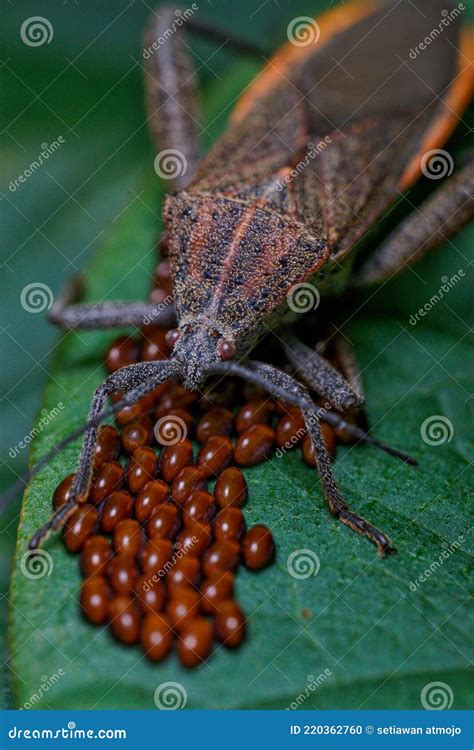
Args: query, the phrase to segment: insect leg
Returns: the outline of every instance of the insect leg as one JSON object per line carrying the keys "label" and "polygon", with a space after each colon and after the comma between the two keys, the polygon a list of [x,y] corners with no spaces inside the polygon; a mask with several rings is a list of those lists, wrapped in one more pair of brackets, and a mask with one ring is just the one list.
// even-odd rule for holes
{"label": "insect leg", "polygon": [[341,411],[345,411],[360,406],[363,402],[363,396],[355,391],[338,371],[316,351],[307,346],[291,334],[285,337],[285,352],[286,356],[306,385],[335,408]]}
{"label": "insect leg", "polygon": [[96,390],[93,397],[88,419],[88,425],[85,432],[74,482],[71,489],[72,499],[58,509],[52,517],[32,538],[29,543],[29,549],[37,549],[47,534],[65,523],[74,510],[87,496],[91,482],[93,467],[93,460],[99,426],[107,397],[111,394],[119,391],[128,393],[127,403],[131,404],[153,389],[173,376],[175,368],[167,361],[160,361],[141,363],[122,368],[113,373]]}
{"label": "insect leg", "polygon": [[72,301],[76,299],[81,287],[80,279],[73,277],[51,309],[49,315],[50,322],[60,327],[70,329],[93,329],[121,327],[131,325],[139,327],[148,324],[168,326],[174,323],[174,310],[171,298],[168,304],[162,303],[158,305],[148,302],[110,302],[86,304],[76,304]]}
{"label": "insect leg", "polygon": [[181,28],[184,21],[177,30],[178,19],[172,6],[164,6],[152,18],[144,39],[145,75],[145,94],[151,133],[162,160],[162,171],[171,184],[171,190],[183,189],[190,181],[195,171],[200,155],[199,139],[201,131],[198,113],[198,81]]}
{"label": "insect leg", "polygon": [[406,266],[419,260],[430,250],[436,248],[464,226],[474,217],[474,159],[451,178],[404,221],[382,244],[375,254],[362,265],[352,282],[354,286],[364,286],[381,282],[401,270]]}
{"label": "insect leg", "polygon": [[325,447],[320,428],[320,416],[306,389],[293,378],[274,367],[260,362],[248,362],[249,366],[235,365],[231,368],[223,367],[220,363],[215,369],[222,372],[231,372],[259,385],[272,394],[298,406],[302,409],[306,427],[311,437],[316,459],[318,472],[322,483],[324,492],[330,511],[343,523],[358,533],[365,536],[376,545],[380,556],[396,552],[387,536],[360,516],[352,512],[344,500],[341,494],[331,468],[331,459]]}

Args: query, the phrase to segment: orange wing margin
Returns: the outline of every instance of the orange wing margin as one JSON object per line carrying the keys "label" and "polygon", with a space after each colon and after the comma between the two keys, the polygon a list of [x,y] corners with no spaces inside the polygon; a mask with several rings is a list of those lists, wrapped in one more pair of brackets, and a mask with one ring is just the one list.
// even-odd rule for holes
{"label": "orange wing margin", "polygon": [[402,176],[399,185],[400,190],[405,191],[420,178],[422,158],[428,151],[441,148],[446,142],[458,124],[461,116],[472,99],[474,92],[474,29],[467,28],[462,31],[460,39],[461,43],[458,55],[458,69],[455,77],[443,100],[443,106],[440,115],[432,124],[422,141],[419,152],[415,155]]}
{"label": "orange wing margin", "polygon": [[279,49],[239,98],[229,118],[232,125],[242,120],[258,101],[262,95],[267,95],[279,82],[283,78],[287,77],[289,71],[293,65],[314,53],[316,44],[321,47],[333,37],[362,18],[369,15],[379,7],[379,3],[369,0],[365,2],[352,2],[328,11],[321,16],[314,19],[319,30],[318,42],[300,46],[288,42]]}

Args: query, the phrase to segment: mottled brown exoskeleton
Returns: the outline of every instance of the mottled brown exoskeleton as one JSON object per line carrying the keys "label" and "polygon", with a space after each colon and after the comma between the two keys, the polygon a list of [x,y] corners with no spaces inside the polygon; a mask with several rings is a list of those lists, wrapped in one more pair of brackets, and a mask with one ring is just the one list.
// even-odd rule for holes
{"label": "mottled brown exoskeleton", "polygon": [[[330,510],[346,525],[369,538],[382,554],[394,551],[387,536],[349,509],[337,486],[320,432],[320,418],[340,425],[338,413],[361,405],[362,394],[317,353],[300,342],[287,324],[288,301],[298,285],[312,280],[321,294],[342,292],[348,286],[379,282],[415,260],[463,226],[473,215],[474,164],[470,162],[444,184],[355,269],[356,245],[403,192],[420,177],[425,156],[445,143],[472,96],[472,36],[462,27],[460,15],[443,0],[423,2],[423,13],[409,2],[344,4],[312,23],[300,18],[288,27],[289,41],[271,60],[239,100],[226,131],[202,160],[200,156],[196,79],[183,38],[184,27],[193,27],[193,17],[177,25],[174,8],[159,8],[146,37],[147,57],[146,83],[149,118],[159,151],[169,151],[186,167],[176,177],[164,205],[165,236],[174,275],[174,307],[155,317],[152,303],[82,305],[58,303],[52,311],[52,322],[69,329],[140,325],[149,313],[154,323],[177,316],[170,360],[135,364],[111,374],[94,395],[71,499],[31,541],[34,549],[49,529],[58,527],[89,490],[98,425],[105,415],[106,398],[116,390],[126,394],[115,410],[135,400],[174,376],[190,389],[200,387],[209,375],[233,373],[266,389],[269,394],[301,407],[313,443],[319,473]],[[250,360],[249,353],[263,332],[280,324],[287,357],[300,381],[268,364]],[[419,43],[447,17],[440,32],[422,50]],[[317,410],[310,391],[329,405]],[[353,426],[354,435],[377,442]]]}

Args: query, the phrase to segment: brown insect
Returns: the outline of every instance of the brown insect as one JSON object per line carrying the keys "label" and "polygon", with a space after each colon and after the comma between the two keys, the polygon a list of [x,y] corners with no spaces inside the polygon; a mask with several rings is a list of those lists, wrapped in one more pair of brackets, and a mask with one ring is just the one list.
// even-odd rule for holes
{"label": "brown insect", "polygon": [[[114,412],[171,378],[179,378],[187,388],[196,389],[211,375],[233,373],[266,389],[271,395],[301,407],[315,452],[318,470],[330,511],[342,522],[375,543],[381,555],[395,551],[386,535],[349,509],[338,488],[321,435],[320,418],[337,425],[345,422],[337,413],[361,406],[362,394],[314,350],[297,340],[288,322],[289,302],[298,285],[313,279],[320,293],[337,293],[348,287],[379,282],[416,260],[462,227],[473,216],[474,165],[470,162],[430,197],[363,262],[355,263],[362,238],[399,196],[421,176],[424,156],[445,143],[473,95],[472,37],[453,10],[430,45],[420,50],[420,42],[439,25],[446,0],[423,4],[423,14],[410,3],[355,3],[336,8],[302,31],[319,37],[305,44],[301,29],[280,49],[238,101],[227,130],[201,161],[199,157],[196,79],[172,8],[161,8],[147,35],[147,102],[153,136],[162,154],[178,157],[187,168],[176,176],[164,205],[165,239],[174,276],[174,305],[157,315],[153,303],[55,304],[51,320],[64,328],[93,328],[143,324],[145,318],[158,325],[175,313],[177,323],[169,338],[174,350],[169,360],[137,363],[111,374],[94,395],[71,498],[33,538],[29,547],[36,548],[48,531],[59,527],[89,491],[99,422],[106,416],[106,399],[116,391],[126,394]],[[249,359],[249,353],[264,331],[279,324],[286,355],[302,382],[268,364]],[[328,404],[326,409],[317,409],[307,388]],[[353,426],[354,436],[378,442]],[[381,447],[405,460],[411,459],[385,446]]]}

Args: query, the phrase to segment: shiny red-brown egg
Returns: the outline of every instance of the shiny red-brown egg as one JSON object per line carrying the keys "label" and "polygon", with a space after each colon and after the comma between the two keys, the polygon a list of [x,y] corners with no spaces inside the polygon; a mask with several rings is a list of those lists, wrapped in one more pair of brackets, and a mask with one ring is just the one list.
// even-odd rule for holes
{"label": "shiny red-brown egg", "polygon": [[72,499],[72,494],[71,489],[75,478],[75,474],[70,474],[63,479],[58,485],[55,490],[53,496],[53,506],[56,510],[68,502]]}
{"label": "shiny red-brown egg", "polygon": [[94,467],[98,467],[107,462],[112,462],[116,461],[120,453],[121,442],[120,437],[116,429],[110,425],[102,425],[99,429],[99,431],[94,453]]}
{"label": "shiny red-brown egg", "polygon": [[306,428],[304,418],[300,409],[295,409],[289,414],[281,416],[276,426],[275,435],[275,442],[279,448],[285,448],[289,450],[298,445],[303,439],[306,433]]}
{"label": "shiny red-brown egg", "polygon": [[133,498],[128,492],[122,491],[115,491],[108,496],[103,506],[100,524],[101,530],[106,533],[110,533],[120,521],[130,516],[133,508]]}
{"label": "shiny red-brown egg", "polygon": [[107,619],[108,607],[111,596],[111,593],[105,577],[101,575],[93,575],[84,581],[81,588],[80,603],[83,613],[90,622],[96,625],[104,623]]}
{"label": "shiny red-brown egg", "polygon": [[164,607],[167,595],[165,586],[162,580],[158,578],[144,574],[138,578],[135,584],[135,592],[137,596],[136,602],[144,614],[157,613],[162,611]]}
{"label": "shiny red-brown egg", "polygon": [[167,503],[154,510],[147,522],[147,532],[148,536],[151,540],[160,539],[174,539],[178,533],[181,527],[181,521],[178,508],[173,504]]}
{"label": "shiny red-brown egg", "polygon": [[245,502],[247,498],[247,486],[246,481],[241,471],[236,467],[229,467],[222,472],[218,478],[214,490],[214,495],[217,503],[220,508],[231,506],[241,507]]}
{"label": "shiny red-brown egg", "polygon": [[201,565],[198,557],[190,556],[185,556],[177,559],[175,563],[168,572],[166,578],[166,582],[169,592],[172,593],[174,589],[188,586],[192,588],[197,586],[201,578]]}
{"label": "shiny red-brown egg", "polygon": [[156,326],[148,326],[142,330],[142,335],[143,339],[141,357],[142,361],[154,361],[166,359],[170,353],[170,348],[166,341],[166,330]]}
{"label": "shiny red-brown egg", "polygon": [[227,570],[234,571],[238,566],[240,559],[240,547],[238,543],[230,540],[216,542],[207,549],[203,556],[202,568],[206,576],[210,577],[218,570]]}
{"label": "shiny red-brown egg", "polygon": [[110,601],[108,607],[108,618],[111,631],[118,640],[129,645],[136,643],[139,639],[141,614],[137,605],[131,596],[126,594],[120,594],[113,597]]}
{"label": "shiny red-brown egg", "polygon": [[147,614],[142,621],[140,633],[140,640],[144,651],[149,659],[156,662],[160,661],[170,652],[173,642],[173,632],[168,617],[162,613],[160,614]]}
{"label": "shiny red-brown egg", "polygon": [[198,466],[202,469],[207,478],[217,476],[231,463],[233,450],[232,443],[229,437],[216,435],[208,438],[199,451],[197,459]]}
{"label": "shiny red-brown egg", "polygon": [[146,543],[143,548],[140,557],[140,562],[143,573],[150,575],[159,574],[161,578],[166,572],[165,567],[170,561],[172,556],[173,546],[172,542],[168,539],[153,539]]}
{"label": "shiny red-brown egg", "polygon": [[110,560],[107,567],[107,578],[113,590],[118,594],[127,594],[131,593],[135,586],[138,576],[138,570],[132,558],[120,555],[118,556],[113,556]]}
{"label": "shiny red-brown egg", "polygon": [[96,508],[90,504],[87,503],[75,509],[64,525],[63,538],[65,545],[70,552],[77,552],[81,550],[86,541],[96,531],[98,520],[98,514]]}
{"label": "shiny red-brown egg", "polygon": [[168,485],[161,480],[151,480],[145,484],[136,498],[134,510],[135,516],[140,523],[144,523],[153,513],[168,501],[170,493]]}
{"label": "shiny red-brown egg", "polygon": [[121,438],[122,446],[127,453],[132,453],[137,449],[150,445],[153,436],[152,423],[148,416],[142,416],[126,425],[122,431]]}
{"label": "shiny red-brown egg", "polygon": [[151,447],[137,448],[133,453],[127,467],[126,479],[129,490],[134,494],[139,493],[145,486],[148,482],[154,479],[157,472],[158,462],[157,455]]}
{"label": "shiny red-brown egg", "polygon": [[107,351],[105,363],[108,372],[111,373],[126,366],[137,363],[140,357],[140,349],[138,344],[135,339],[128,336],[121,336],[114,340]]}
{"label": "shiny red-brown egg", "polygon": [[201,608],[204,613],[209,614],[215,614],[219,609],[221,603],[232,598],[234,589],[234,576],[232,572],[228,571],[216,570],[210,576],[203,580],[200,588],[201,594]]}
{"label": "shiny red-brown egg", "polygon": [[206,490],[206,476],[201,468],[193,465],[183,468],[173,481],[172,486],[172,499],[177,505],[182,506],[192,493],[199,490]]}
{"label": "shiny red-brown egg", "polygon": [[178,655],[183,666],[190,668],[194,667],[200,664],[208,658],[212,649],[213,633],[213,627],[211,622],[201,617],[197,617],[187,623],[185,628],[182,629],[178,645]]}
{"label": "shiny red-brown egg", "polygon": [[210,437],[218,435],[223,436],[229,436],[233,428],[233,415],[228,409],[221,406],[214,406],[205,413],[198,422],[196,430],[196,437],[200,443],[205,443]]}
{"label": "shiny red-brown egg", "polygon": [[202,491],[197,491],[192,493],[183,506],[183,519],[185,526],[196,521],[206,524],[211,522],[215,515],[216,511],[216,506],[214,498],[210,493]]}
{"label": "shiny red-brown egg", "polygon": [[177,475],[187,466],[191,465],[193,461],[193,454],[192,443],[186,439],[178,442],[173,445],[167,446],[163,448],[160,459],[160,471],[161,475],[166,482],[173,482]]}
{"label": "shiny red-brown egg", "polygon": [[210,524],[203,524],[199,522],[189,522],[186,526],[180,533],[176,541],[176,545],[182,555],[189,556],[201,557],[204,552],[212,541],[212,530]]}
{"label": "shiny red-brown egg", "polygon": [[242,511],[237,507],[230,506],[220,511],[215,519],[213,527],[216,541],[229,540],[238,542],[242,537],[245,532],[246,528],[245,520]]}
{"label": "shiny red-brown egg", "polygon": [[244,432],[254,425],[268,423],[271,419],[275,412],[275,406],[274,402],[268,399],[255,399],[244,404],[240,409],[236,418],[236,429],[239,434]]}
{"label": "shiny red-brown egg", "polygon": [[104,573],[112,552],[111,546],[109,540],[105,537],[98,534],[94,534],[87,539],[81,551],[81,570],[85,576],[92,576]]}
{"label": "shiny red-brown egg", "polygon": [[140,525],[136,519],[128,518],[120,521],[115,527],[113,533],[113,546],[116,554],[131,557],[135,557],[140,550],[143,538]]}
{"label": "shiny red-brown egg", "polygon": [[201,594],[190,587],[186,586],[181,588],[177,587],[174,588],[166,606],[166,613],[174,630],[178,632],[188,623],[199,615]]}
{"label": "shiny red-brown egg", "polygon": [[272,534],[266,526],[262,525],[256,525],[247,532],[242,541],[241,550],[244,563],[247,567],[253,570],[258,570],[268,565],[273,559],[275,551],[275,546]]}
{"label": "shiny red-brown egg", "polygon": [[234,458],[237,464],[248,467],[257,465],[269,458],[273,450],[275,439],[275,434],[273,429],[265,424],[257,424],[252,426],[242,433],[239,438],[234,449]]}
{"label": "shiny red-brown egg", "polygon": [[235,648],[240,645],[245,635],[245,618],[238,604],[234,601],[229,601],[225,602],[221,602],[215,616],[215,630],[217,638],[228,648]]}
{"label": "shiny red-brown egg", "polygon": [[118,461],[106,462],[99,467],[94,478],[89,495],[90,501],[96,504],[100,503],[104,499],[121,486],[124,476],[124,470]]}

